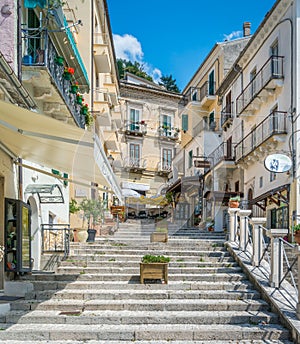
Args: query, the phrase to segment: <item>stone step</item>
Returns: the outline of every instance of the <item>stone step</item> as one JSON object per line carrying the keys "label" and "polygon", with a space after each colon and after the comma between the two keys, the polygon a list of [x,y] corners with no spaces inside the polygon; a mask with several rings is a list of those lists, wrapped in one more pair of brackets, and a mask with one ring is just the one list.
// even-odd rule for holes
{"label": "stone step", "polygon": [[83,341],[90,340],[128,341],[145,340],[180,340],[184,341],[217,340],[254,340],[263,338],[267,338],[271,340],[283,340],[289,338],[289,334],[285,329],[278,325],[273,325],[269,324],[265,326],[219,324],[207,326],[207,325],[182,324],[142,325],[104,325],[100,324],[92,325],[67,324],[67,329],[65,324],[19,324],[9,328],[5,331],[0,331],[0,340],[31,340],[35,342],[42,340],[55,340],[59,341],[70,340],[74,341],[79,340]]}
{"label": "stone step", "polygon": [[85,325],[108,324],[112,325],[125,324],[139,324],[143,325],[148,324],[235,324],[247,323],[252,325],[277,323],[278,319],[273,313],[263,312],[252,313],[247,311],[221,311],[214,315],[211,311],[195,312],[182,311],[184,312],[174,311],[166,312],[148,311],[144,312],[140,311],[102,311],[65,312],[55,311],[40,311],[36,310],[28,313],[19,311],[11,312],[6,318],[7,323],[32,324],[72,324]]}
{"label": "stone step", "polygon": [[[45,341],[43,340],[39,341],[35,341],[35,343],[42,344],[93,344],[120,344],[120,341],[118,339],[117,341],[108,339],[109,340],[91,340],[83,341],[71,340],[59,341],[53,340],[55,341],[49,340]],[[230,344],[293,344],[293,342],[286,340],[272,340],[267,339],[263,340],[255,340],[255,342],[247,340],[231,341]],[[229,344],[227,340],[207,340],[209,341],[203,340],[198,341],[190,340],[172,340],[172,344]],[[170,344],[170,340],[135,340],[133,344]],[[2,340],[0,344],[34,344],[30,339],[29,341],[25,340],[17,341],[19,340]],[[122,340],[121,343],[124,344],[132,344],[132,341]]]}
{"label": "stone step", "polygon": [[169,291],[159,290],[133,290],[124,290],[122,291],[114,289],[108,291],[104,289],[97,290],[93,289],[72,289],[66,289],[59,291],[40,291],[35,291],[26,294],[25,299],[28,300],[35,299],[39,300],[54,299],[59,299],[97,300],[127,300],[132,299],[130,300],[173,299],[218,299],[223,298],[227,300],[236,300],[257,299],[261,296],[257,291],[251,290],[240,291],[228,290],[195,290],[187,292],[184,290],[173,290]]}
{"label": "stone step", "polygon": [[[104,266],[96,268],[97,267],[77,267],[71,266],[59,267],[57,270],[58,273],[63,274],[79,274],[83,273],[92,274],[116,274],[120,273],[125,274],[139,274],[140,268],[139,263],[135,263],[132,267],[124,267],[114,266],[108,267]],[[169,277],[173,274],[199,274],[199,272],[207,274],[210,273],[214,274],[219,273],[232,273],[241,272],[242,270],[239,266],[233,267],[207,267],[203,266],[193,267],[182,267],[170,265],[168,269]]]}
{"label": "stone step", "polygon": [[94,311],[107,310],[150,311],[191,311],[195,312],[206,311],[250,311],[256,312],[259,311],[265,311],[269,308],[268,304],[260,300],[241,300],[237,299],[233,300],[219,299],[199,299],[192,302],[188,299],[166,299],[138,300],[130,299],[125,301],[123,300],[90,300],[66,299],[60,300],[53,299],[49,300],[21,300],[12,304],[10,309],[15,310],[29,311],[32,310],[41,310],[72,311],[92,310]]}

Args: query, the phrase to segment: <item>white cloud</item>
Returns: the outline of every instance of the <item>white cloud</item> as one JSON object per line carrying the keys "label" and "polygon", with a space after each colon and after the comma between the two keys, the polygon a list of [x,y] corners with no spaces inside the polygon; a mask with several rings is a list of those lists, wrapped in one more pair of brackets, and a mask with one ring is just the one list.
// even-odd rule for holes
{"label": "white cloud", "polygon": [[136,37],[128,34],[124,34],[123,36],[117,34],[113,34],[114,45],[117,59],[118,58],[129,60],[132,62],[138,61],[142,65],[145,72],[153,78],[154,82],[159,83],[162,73],[159,69],[152,66],[143,60],[144,55],[141,44]]}
{"label": "white cloud", "polygon": [[234,31],[229,34],[228,35],[224,34],[223,33],[224,39],[224,40],[229,41],[236,38],[241,38],[243,36],[243,32],[241,31]]}

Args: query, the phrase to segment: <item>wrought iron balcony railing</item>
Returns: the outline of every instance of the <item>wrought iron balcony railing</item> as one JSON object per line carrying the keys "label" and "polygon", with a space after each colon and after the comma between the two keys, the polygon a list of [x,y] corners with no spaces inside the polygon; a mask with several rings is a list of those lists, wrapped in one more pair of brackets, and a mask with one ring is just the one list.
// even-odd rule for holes
{"label": "wrought iron balcony railing", "polygon": [[138,158],[126,157],[124,160],[123,167],[127,169],[135,169],[139,170],[146,169],[147,160],[143,158]]}
{"label": "wrought iron balcony railing", "polygon": [[222,161],[234,161],[234,157],[233,152],[234,152],[233,145],[232,143],[224,142],[223,142],[211,153],[210,153],[206,159],[210,164],[210,168],[206,168],[204,172],[207,172],[212,169]]}
{"label": "wrought iron balcony railing", "polygon": [[127,135],[142,136],[147,134],[147,124],[143,121],[136,122],[130,121],[126,124],[125,125],[124,130]]}
{"label": "wrought iron balcony railing", "polygon": [[254,129],[238,143],[235,147],[235,153],[236,161],[240,160],[248,155],[258,147],[274,135],[281,134],[287,134],[287,114],[288,113],[284,112],[275,111],[270,114]]}
{"label": "wrought iron balcony railing", "polygon": [[224,108],[221,111],[221,125],[222,127],[226,124],[231,122],[233,118],[233,102],[226,104]]}
{"label": "wrought iron balcony railing", "polygon": [[269,83],[272,79],[281,79],[284,77],[283,70],[283,62],[284,56],[271,56],[250,82],[243,90],[241,94],[238,97],[236,103],[237,109],[237,113],[241,114],[257,96]]}
{"label": "wrought iron balcony railing", "polygon": [[168,162],[162,161],[164,162],[159,162],[157,166],[157,168],[158,172],[163,173],[169,173],[171,171],[172,167],[171,163],[169,162]]}
{"label": "wrought iron balcony railing", "polygon": [[177,128],[172,128],[163,125],[158,128],[158,133],[160,138],[165,139],[178,140],[179,136],[179,134],[180,130]]}
{"label": "wrought iron balcony railing", "polygon": [[55,62],[58,55],[59,55],[48,33],[44,31],[34,34],[38,29],[28,29],[23,31],[23,38],[25,49],[22,58],[22,63],[23,65],[37,68],[46,67],[48,72],[52,79],[59,93],[72,116],[79,127],[84,128],[85,126],[85,116],[81,112],[81,105],[77,103],[76,94],[71,93],[71,80],[66,80],[63,76],[64,70],[64,66],[60,65]]}
{"label": "wrought iron balcony railing", "polygon": [[215,82],[211,82],[207,81],[201,86],[200,91],[200,102],[206,97],[211,96],[215,96]]}

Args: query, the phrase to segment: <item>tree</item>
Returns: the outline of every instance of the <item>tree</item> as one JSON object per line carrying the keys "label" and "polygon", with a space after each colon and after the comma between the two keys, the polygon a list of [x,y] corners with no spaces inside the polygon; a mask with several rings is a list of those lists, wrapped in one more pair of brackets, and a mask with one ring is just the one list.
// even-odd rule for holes
{"label": "tree", "polygon": [[172,74],[168,75],[162,75],[162,76],[160,80],[159,85],[161,85],[163,86],[169,91],[177,93],[180,93],[180,90],[176,84],[176,79],[173,79]]}
{"label": "tree", "polygon": [[136,61],[133,64],[131,61],[123,59],[117,59],[117,64],[118,68],[119,78],[122,79],[124,78],[126,72],[132,73],[133,74],[137,76],[153,82],[153,80],[151,76],[147,74],[144,70],[144,66],[140,63]]}

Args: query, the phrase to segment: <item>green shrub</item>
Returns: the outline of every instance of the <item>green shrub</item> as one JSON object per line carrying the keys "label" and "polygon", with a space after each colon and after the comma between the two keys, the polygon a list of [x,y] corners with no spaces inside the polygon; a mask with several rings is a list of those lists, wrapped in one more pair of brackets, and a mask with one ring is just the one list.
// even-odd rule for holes
{"label": "green shrub", "polygon": [[156,255],[158,256],[148,254],[142,257],[142,263],[167,263],[171,260],[169,259],[171,258],[159,255]]}

